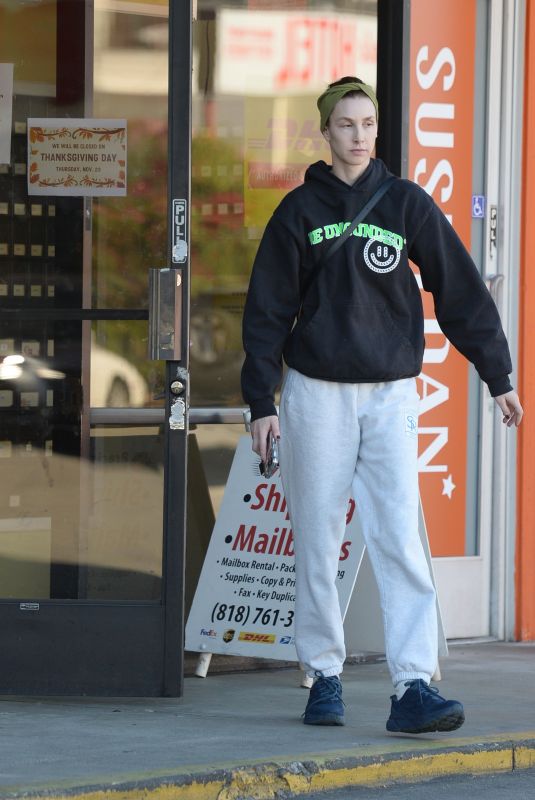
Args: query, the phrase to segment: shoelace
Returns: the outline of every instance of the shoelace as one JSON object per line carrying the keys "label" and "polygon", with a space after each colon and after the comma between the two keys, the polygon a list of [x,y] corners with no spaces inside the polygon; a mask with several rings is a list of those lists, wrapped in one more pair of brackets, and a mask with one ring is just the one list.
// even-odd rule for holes
{"label": "shoelace", "polygon": [[420,698],[423,702],[426,695],[428,696],[432,695],[432,699],[444,700],[444,698],[440,695],[437,687],[432,687],[420,679],[412,681],[408,681],[405,685],[409,688],[413,688],[416,683],[417,685]]}
{"label": "shoelace", "polygon": [[310,701],[307,706],[308,710],[319,702],[330,701],[340,701],[345,707],[345,704],[341,696],[342,689],[340,681],[333,678],[326,678],[320,677],[313,687],[314,694],[318,694]]}

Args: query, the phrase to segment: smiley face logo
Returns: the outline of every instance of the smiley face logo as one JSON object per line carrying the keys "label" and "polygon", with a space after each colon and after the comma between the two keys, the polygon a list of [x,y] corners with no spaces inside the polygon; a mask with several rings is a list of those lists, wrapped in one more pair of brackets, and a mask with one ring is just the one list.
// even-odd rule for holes
{"label": "smiley face logo", "polygon": [[399,263],[401,250],[393,245],[374,239],[369,239],[364,249],[364,259],[367,266],[373,271],[377,273],[387,273],[393,271]]}

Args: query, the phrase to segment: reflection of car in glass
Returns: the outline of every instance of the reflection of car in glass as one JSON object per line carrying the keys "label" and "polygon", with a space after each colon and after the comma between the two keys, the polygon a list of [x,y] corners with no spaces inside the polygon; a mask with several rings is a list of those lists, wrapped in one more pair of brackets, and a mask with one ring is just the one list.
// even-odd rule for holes
{"label": "reflection of car in glass", "polygon": [[33,356],[16,354],[9,354],[4,357],[0,364],[0,392],[1,396],[0,405],[11,408],[13,401],[14,389],[20,393],[20,401],[21,407],[39,406],[39,389],[45,386],[44,382],[65,380],[65,373],[51,368],[43,361]]}
{"label": "reflection of car in glass", "polygon": [[[91,352],[90,404],[94,407],[123,407],[144,406],[148,395],[147,384],[138,370],[124,358],[92,342]],[[39,390],[51,387],[51,381],[63,381],[67,377],[64,372],[53,369],[43,360],[31,355],[9,354],[0,363],[0,405],[8,407],[13,404],[13,391],[19,391],[21,406],[39,406]]]}
{"label": "reflection of car in glass", "polygon": [[136,368],[123,357],[93,342],[91,348],[91,358],[90,403],[92,407],[126,407],[143,406],[147,399],[148,392],[145,380]]}

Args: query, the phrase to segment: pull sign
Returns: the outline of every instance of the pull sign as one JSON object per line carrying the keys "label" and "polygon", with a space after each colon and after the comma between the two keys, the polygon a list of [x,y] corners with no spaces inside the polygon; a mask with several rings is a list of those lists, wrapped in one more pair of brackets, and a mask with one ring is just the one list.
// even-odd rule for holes
{"label": "pull sign", "polygon": [[497,207],[493,205],[490,208],[490,254],[493,255],[495,250],[497,246]]}
{"label": "pull sign", "polygon": [[21,602],[19,605],[19,609],[22,611],[39,611],[40,609],[40,604],[35,602]]}
{"label": "pull sign", "polygon": [[172,259],[173,263],[178,263],[182,264],[186,262],[188,253],[187,234],[187,201],[184,199],[175,199],[173,202],[173,236]]}

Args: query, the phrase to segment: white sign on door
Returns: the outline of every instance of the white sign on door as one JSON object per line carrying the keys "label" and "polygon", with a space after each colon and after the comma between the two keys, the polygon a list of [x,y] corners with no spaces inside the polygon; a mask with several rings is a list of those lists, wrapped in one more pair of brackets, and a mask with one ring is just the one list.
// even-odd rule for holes
{"label": "white sign on door", "polygon": [[28,118],[28,195],[78,196],[126,196],[127,146],[127,122],[123,119]]}

